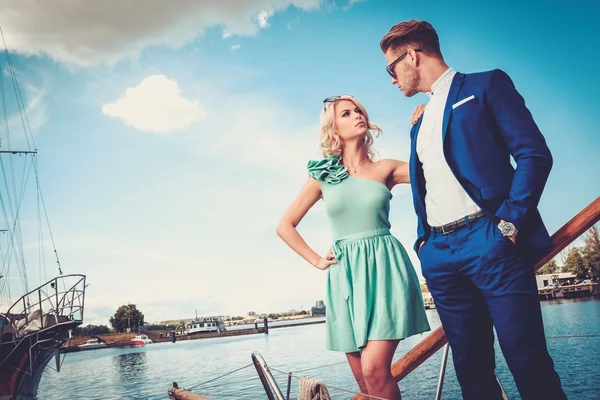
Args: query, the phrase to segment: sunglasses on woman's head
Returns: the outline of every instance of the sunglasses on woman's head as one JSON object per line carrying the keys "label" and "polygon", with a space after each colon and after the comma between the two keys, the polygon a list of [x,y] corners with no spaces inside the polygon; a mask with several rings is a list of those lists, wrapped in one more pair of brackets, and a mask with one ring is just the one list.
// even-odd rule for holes
{"label": "sunglasses on woman's head", "polygon": [[325,111],[327,107],[328,104],[333,103],[339,100],[344,96],[352,98],[354,97],[350,95],[346,95],[342,94],[344,95],[332,96],[331,96],[323,100],[324,109],[323,110]]}

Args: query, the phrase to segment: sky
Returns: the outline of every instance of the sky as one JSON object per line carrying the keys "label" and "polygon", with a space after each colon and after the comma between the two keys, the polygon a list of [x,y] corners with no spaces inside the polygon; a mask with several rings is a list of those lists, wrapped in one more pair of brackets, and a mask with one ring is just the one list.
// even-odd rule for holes
{"label": "sky", "polygon": [[[409,159],[409,117],[415,105],[428,101],[424,94],[408,99],[390,81],[378,41],[395,23],[410,19],[428,20],[437,29],[446,63],[464,73],[500,68],[510,75],[547,140],[555,162],[539,208],[551,234],[599,195],[600,136],[598,132],[598,35],[593,29],[600,8],[593,0],[540,2],[536,1],[440,1],[416,2],[373,0],[351,1],[293,0],[181,0],[170,2],[141,0],[90,2],[0,0],[0,24],[19,82],[35,142],[42,193],[63,272],[87,275],[85,324],[108,324],[108,319],[121,304],[135,303],[149,322],[206,315],[246,315],[247,311],[272,312],[308,308],[325,296],[325,276],[294,253],[274,234],[280,218],[307,178],[306,161],[319,158],[318,120],[324,97],[350,93],[360,100],[384,133],[374,144],[382,158]],[[417,229],[409,186],[394,187],[391,214],[392,232],[404,243],[420,276],[420,265],[412,249]],[[300,232],[315,250],[325,254],[332,239],[322,203],[316,204],[299,226]],[[51,255],[42,269],[28,252],[30,288],[59,273]],[[27,145],[16,115],[10,114],[9,124],[13,149]],[[13,293],[19,293],[20,279],[16,271],[7,278]],[[37,205],[33,199],[23,201],[23,216]],[[23,247],[36,244],[34,234]],[[6,82],[5,58],[0,57]]]}

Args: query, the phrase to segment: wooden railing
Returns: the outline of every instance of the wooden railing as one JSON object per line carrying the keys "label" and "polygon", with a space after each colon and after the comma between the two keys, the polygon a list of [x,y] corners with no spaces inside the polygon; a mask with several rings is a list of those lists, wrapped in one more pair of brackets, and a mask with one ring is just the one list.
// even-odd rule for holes
{"label": "wooden railing", "polygon": [[[562,227],[551,237],[553,245],[552,249],[536,263],[534,268],[536,271],[589,229],[600,220],[600,196]],[[397,382],[401,380],[423,363],[447,343],[447,339],[442,327],[439,327],[392,365],[391,370]],[[358,395],[353,397],[353,400],[366,399]]]}
{"label": "wooden railing", "polygon": [[186,400],[210,400],[212,399],[192,392],[182,388],[169,388],[168,393],[169,399]]}

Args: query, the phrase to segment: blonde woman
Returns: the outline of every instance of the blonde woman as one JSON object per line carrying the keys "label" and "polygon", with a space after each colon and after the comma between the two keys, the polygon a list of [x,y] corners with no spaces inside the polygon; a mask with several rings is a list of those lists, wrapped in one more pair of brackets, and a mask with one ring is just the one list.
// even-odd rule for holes
{"label": "blonde woman", "polygon": [[[326,98],[321,117],[321,147],[325,159],[308,162],[309,178],[300,193],[286,211],[279,224],[277,233],[291,248],[316,268],[327,271],[327,293],[326,346],[329,350],[345,352],[350,366],[362,393],[394,400],[402,398],[390,370],[393,355],[401,339],[430,330],[426,316],[417,275],[403,246],[390,232],[389,211],[392,188],[396,185],[409,183],[408,162],[389,159],[376,161],[372,147],[373,139],[372,132],[379,136],[381,129],[370,121],[365,108],[352,96],[342,95]],[[295,228],[312,206],[322,197],[331,224],[334,241],[328,253],[322,256],[309,247]],[[415,113],[421,115],[423,108],[418,107]]]}

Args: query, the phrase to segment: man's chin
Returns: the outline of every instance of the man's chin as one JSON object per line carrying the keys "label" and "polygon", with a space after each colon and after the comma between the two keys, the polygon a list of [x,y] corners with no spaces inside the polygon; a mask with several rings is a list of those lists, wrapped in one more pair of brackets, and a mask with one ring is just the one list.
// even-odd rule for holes
{"label": "man's chin", "polygon": [[417,92],[416,90],[408,90],[404,89],[401,87],[399,87],[399,88],[404,95],[409,98],[414,96]]}

